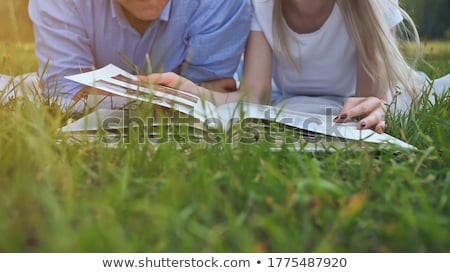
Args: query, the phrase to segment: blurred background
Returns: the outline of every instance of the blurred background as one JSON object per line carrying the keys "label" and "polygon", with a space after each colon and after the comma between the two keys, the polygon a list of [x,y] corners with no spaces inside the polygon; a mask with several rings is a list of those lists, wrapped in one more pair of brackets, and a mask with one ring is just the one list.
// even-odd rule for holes
{"label": "blurred background", "polygon": [[[401,5],[408,11],[415,21],[423,39],[445,39],[450,40],[450,0],[400,0]],[[5,40],[32,41],[32,30],[31,23],[27,14],[27,8],[28,0],[0,0],[0,26],[1,24],[0,40]]]}
{"label": "blurred background", "polygon": [[[430,66],[425,66],[419,63],[419,68],[430,74],[431,77],[436,77],[449,72],[450,68],[450,0],[400,0],[401,5],[412,17],[416,22],[424,46],[422,54],[423,59],[433,66],[439,67],[439,71],[435,72]],[[34,71],[37,63],[32,53],[34,49],[32,24],[28,16],[27,6],[29,0],[0,0],[0,58],[2,58],[0,65],[0,73],[5,74],[15,74]],[[408,46],[406,46],[404,51],[408,51]]]}
{"label": "blurred background", "polygon": [[28,16],[27,5],[28,7],[28,0],[0,0],[0,24],[1,28],[0,33],[0,41],[6,41],[10,40],[15,41],[29,42],[33,41],[33,37],[32,26],[31,22]]}
{"label": "blurred background", "polygon": [[411,15],[414,20],[421,35],[422,39],[426,40],[435,39],[445,39],[450,40],[450,1],[448,0],[400,0],[400,3],[405,10]]}

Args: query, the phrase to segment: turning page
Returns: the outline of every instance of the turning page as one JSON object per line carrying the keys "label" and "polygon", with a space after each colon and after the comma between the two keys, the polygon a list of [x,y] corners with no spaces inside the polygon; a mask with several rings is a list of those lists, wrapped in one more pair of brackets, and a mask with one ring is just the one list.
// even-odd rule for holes
{"label": "turning page", "polygon": [[409,149],[415,149],[415,147],[385,133],[379,134],[369,129],[360,130],[356,128],[356,122],[340,123],[333,123],[333,115],[323,115],[301,112],[291,111],[276,107],[271,106],[246,103],[230,103],[218,107],[218,112],[222,119],[228,123],[228,128],[233,121],[257,120],[274,122],[280,124],[292,127],[309,132],[333,137],[355,141],[362,141],[372,143],[381,143],[392,144]]}
{"label": "turning page", "polygon": [[104,66],[106,67],[89,72],[68,76],[66,78],[97,89],[108,92],[115,95],[139,101],[148,102],[164,107],[176,110],[199,119],[203,121],[211,117],[216,117],[216,108],[213,104],[185,91],[159,85],[154,85],[150,87],[141,86],[137,77],[113,65]]}

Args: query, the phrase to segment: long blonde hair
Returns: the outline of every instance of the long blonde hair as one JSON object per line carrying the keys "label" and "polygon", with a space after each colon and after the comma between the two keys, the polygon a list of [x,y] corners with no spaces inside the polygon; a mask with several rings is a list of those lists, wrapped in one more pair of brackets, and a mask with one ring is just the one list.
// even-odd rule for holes
{"label": "long blonde hair", "polygon": [[[400,8],[403,18],[409,23],[411,30],[407,29],[405,24],[400,24],[404,32],[411,33],[412,38],[416,43],[416,57],[411,65],[408,64],[399,48],[395,37],[392,33],[384,17],[383,8],[386,3],[396,5],[390,0],[336,0],[342,12],[348,31],[354,42],[357,50],[357,57],[365,70],[375,84],[375,87],[378,92],[377,96],[385,96],[387,90],[394,92],[400,82],[413,98],[417,93],[416,75],[412,69],[415,65],[419,56],[420,44],[419,35],[412,19],[404,10]],[[289,39],[283,19],[282,7],[281,0],[274,0],[273,19],[273,27],[275,50],[287,55],[294,62],[288,47],[288,39]]]}

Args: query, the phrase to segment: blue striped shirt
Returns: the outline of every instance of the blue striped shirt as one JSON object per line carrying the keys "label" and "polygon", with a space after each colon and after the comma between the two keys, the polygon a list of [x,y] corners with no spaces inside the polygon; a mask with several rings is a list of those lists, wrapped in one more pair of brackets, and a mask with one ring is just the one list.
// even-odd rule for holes
{"label": "blue striped shirt", "polygon": [[152,24],[142,36],[127,21],[121,7],[116,0],[29,0],[29,14],[34,24],[36,52],[39,62],[39,71],[41,75],[48,63],[43,79],[49,91],[57,90],[60,97],[63,91],[69,99],[83,87],[64,79],[64,76],[85,72],[112,63],[132,73],[145,73],[150,70],[147,66],[146,55],[150,57],[152,72],[176,72],[197,83],[216,79],[232,77],[244,49],[251,22],[251,6],[247,0],[169,0],[159,19]]}

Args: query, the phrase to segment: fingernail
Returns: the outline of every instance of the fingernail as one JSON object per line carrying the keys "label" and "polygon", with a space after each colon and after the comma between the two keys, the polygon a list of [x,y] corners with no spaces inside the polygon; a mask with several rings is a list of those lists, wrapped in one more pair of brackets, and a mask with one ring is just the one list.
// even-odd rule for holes
{"label": "fingernail", "polygon": [[347,119],[348,115],[346,114],[342,114],[340,117],[341,120],[343,120]]}
{"label": "fingernail", "polygon": [[366,126],[366,122],[361,122],[360,126],[362,127],[360,128],[365,128]]}
{"label": "fingernail", "polygon": [[338,116],[334,118],[333,121],[335,122],[340,118]]}

